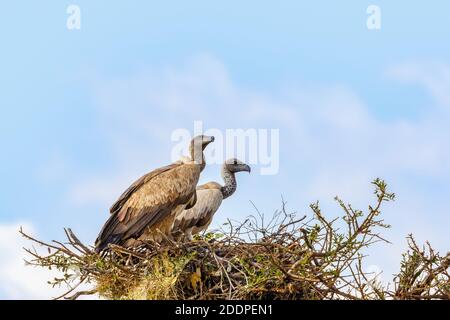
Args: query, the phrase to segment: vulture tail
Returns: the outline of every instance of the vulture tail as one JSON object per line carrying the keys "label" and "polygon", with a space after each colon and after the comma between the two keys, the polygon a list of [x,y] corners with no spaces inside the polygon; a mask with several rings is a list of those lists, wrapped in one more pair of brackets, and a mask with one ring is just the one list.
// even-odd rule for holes
{"label": "vulture tail", "polygon": [[117,218],[116,214],[112,214],[109,218],[103,227],[98,236],[95,242],[95,252],[98,253],[108,248],[108,244],[120,244],[123,234],[123,233],[116,229],[119,227],[119,221]]}
{"label": "vulture tail", "polygon": [[114,234],[116,235],[111,235],[109,236],[105,239],[98,242],[95,247],[95,252],[98,253],[99,253],[107,249],[109,244],[120,244],[122,236],[122,234]]}

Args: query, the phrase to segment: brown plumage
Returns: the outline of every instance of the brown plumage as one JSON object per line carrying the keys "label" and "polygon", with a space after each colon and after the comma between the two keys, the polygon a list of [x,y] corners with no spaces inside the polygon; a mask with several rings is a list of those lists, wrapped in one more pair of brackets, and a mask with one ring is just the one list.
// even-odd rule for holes
{"label": "brown plumage", "polygon": [[131,185],[110,208],[111,215],[100,232],[95,244],[96,253],[108,248],[108,244],[116,244],[128,247],[139,244],[144,240],[150,240],[161,242],[165,236],[170,237],[171,229],[175,216],[184,209],[195,205],[196,199],[195,189],[201,172],[205,166],[203,151],[208,144],[214,141],[214,137],[198,136],[191,141],[190,150],[190,156],[167,166],[159,168],[143,176]]}
{"label": "brown plumage", "polygon": [[215,213],[221,205],[222,200],[230,196],[235,192],[237,185],[235,177],[235,172],[245,171],[250,172],[250,167],[246,164],[236,159],[230,159],[225,162],[222,168],[222,174],[225,184],[223,186],[216,182],[210,182],[197,187],[196,191],[197,195],[197,202],[192,208],[186,209],[180,212],[175,218],[172,230],[172,235],[176,238],[184,238],[188,240],[192,240],[192,235],[199,233],[207,229],[211,222]]}

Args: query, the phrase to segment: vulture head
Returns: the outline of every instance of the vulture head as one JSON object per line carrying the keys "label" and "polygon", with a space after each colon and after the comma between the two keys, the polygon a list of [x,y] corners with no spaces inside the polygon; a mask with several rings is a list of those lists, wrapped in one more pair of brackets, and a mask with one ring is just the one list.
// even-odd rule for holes
{"label": "vulture head", "polygon": [[204,164],[203,154],[203,150],[205,149],[207,145],[214,141],[214,136],[198,135],[191,140],[190,147],[190,153],[191,157],[195,162],[200,164]]}
{"label": "vulture head", "polygon": [[225,199],[232,195],[236,190],[237,184],[235,174],[237,172],[245,171],[250,173],[251,169],[250,166],[244,163],[237,159],[233,158],[228,160],[223,164],[222,171],[222,177],[225,183],[226,184],[220,188],[222,193],[223,199]]}
{"label": "vulture head", "polygon": [[232,173],[240,172],[242,171],[251,172],[251,170],[250,166],[243,162],[235,158],[231,158],[233,159],[228,159],[225,163],[225,165],[228,171]]}

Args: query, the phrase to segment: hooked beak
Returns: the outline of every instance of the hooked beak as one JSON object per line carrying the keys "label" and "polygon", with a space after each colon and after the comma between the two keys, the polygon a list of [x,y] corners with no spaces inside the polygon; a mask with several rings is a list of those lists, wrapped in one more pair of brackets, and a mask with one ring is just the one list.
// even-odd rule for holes
{"label": "hooked beak", "polygon": [[247,171],[250,175],[251,169],[251,167],[249,165],[245,165],[244,168],[245,169],[242,171]]}
{"label": "hooked beak", "polygon": [[205,147],[209,144],[213,142],[214,142],[215,139],[214,136],[204,136],[203,140],[202,143],[203,141],[203,146],[205,146]]}

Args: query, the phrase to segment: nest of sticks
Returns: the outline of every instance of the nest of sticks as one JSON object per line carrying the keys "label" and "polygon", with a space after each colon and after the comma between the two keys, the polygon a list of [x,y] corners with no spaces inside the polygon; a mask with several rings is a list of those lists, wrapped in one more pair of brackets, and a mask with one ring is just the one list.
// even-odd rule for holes
{"label": "nest of sticks", "polygon": [[[107,299],[353,299],[450,299],[450,254],[441,257],[428,243],[423,247],[419,247],[412,236],[408,237],[409,250],[403,255],[400,270],[389,287],[380,283],[376,274],[364,271],[364,250],[377,242],[389,242],[381,236],[380,231],[389,227],[380,218],[382,203],[394,200],[395,195],[388,192],[384,181],[377,179],[374,183],[376,202],[365,212],[355,209],[338,198],[336,200],[344,213],[343,217],[330,220],[323,215],[318,203],[311,204],[312,218],[287,212],[285,204],[268,220],[258,211],[243,222],[227,221],[220,230],[198,236],[192,242],[175,242],[168,240],[166,245],[148,242],[134,249],[111,245],[109,251],[100,255],[95,253],[90,246],[83,244],[70,229],[65,229],[67,242],[54,241],[47,243],[34,238],[20,229],[22,235],[35,244],[25,249],[29,257],[27,264],[58,270],[62,275],[48,282],[53,286],[68,286],[67,292],[54,299],[76,299],[83,295],[96,294]],[[90,290],[79,290],[81,284],[91,285]]]}

